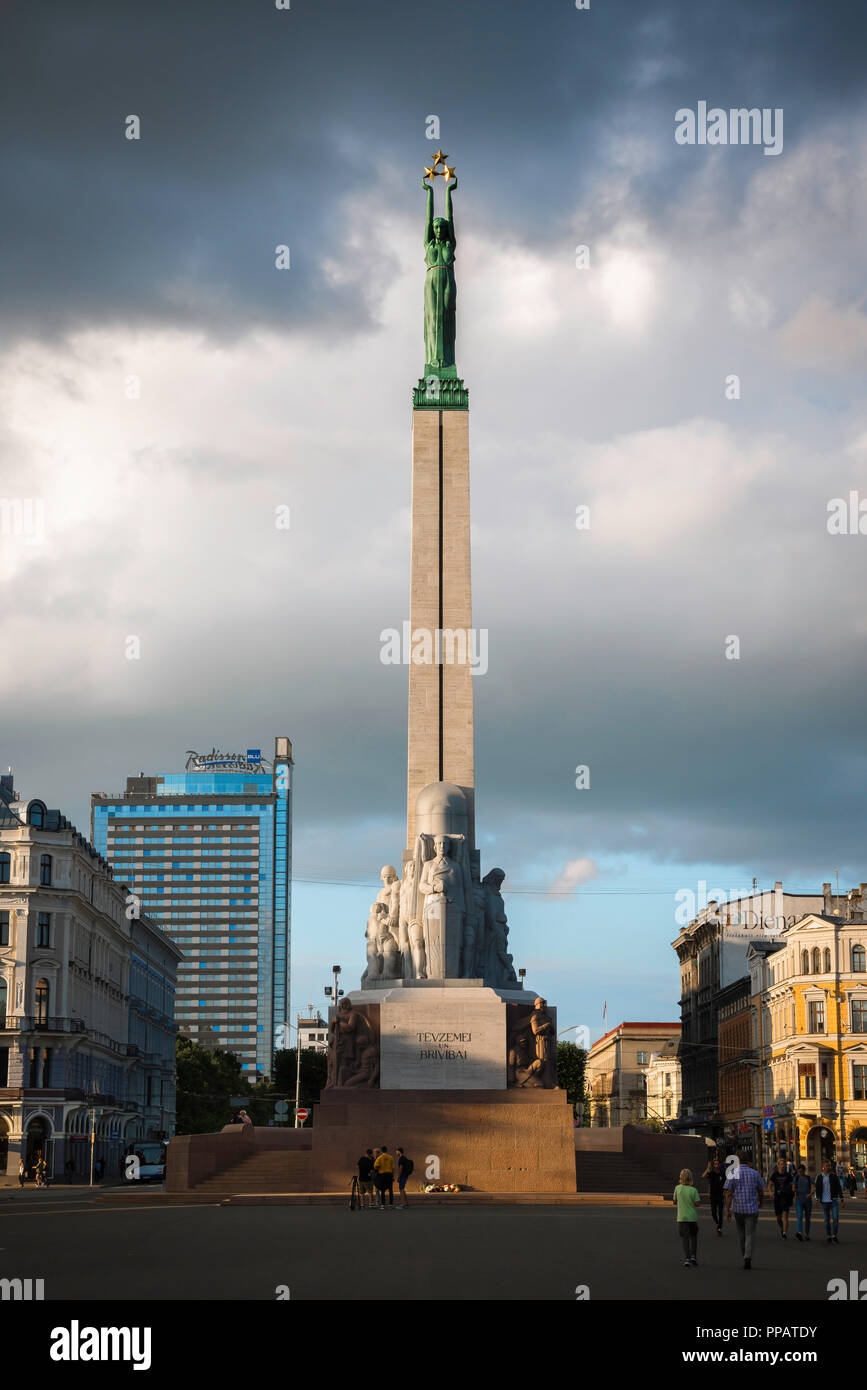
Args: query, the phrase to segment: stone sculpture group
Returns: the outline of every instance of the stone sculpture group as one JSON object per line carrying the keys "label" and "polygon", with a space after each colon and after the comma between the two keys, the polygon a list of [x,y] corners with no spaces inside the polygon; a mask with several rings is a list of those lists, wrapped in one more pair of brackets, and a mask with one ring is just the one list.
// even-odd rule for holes
{"label": "stone sculpture group", "polygon": [[361,981],[363,989],[375,980],[434,980],[460,978],[479,980],[496,987],[519,985],[508,946],[508,925],[501,890],[505,875],[502,869],[494,868],[480,881],[465,836],[418,834],[414,856],[407,859],[402,881],[393,865],[385,865],[380,872],[382,885],[370,910],[366,932],[367,966]]}

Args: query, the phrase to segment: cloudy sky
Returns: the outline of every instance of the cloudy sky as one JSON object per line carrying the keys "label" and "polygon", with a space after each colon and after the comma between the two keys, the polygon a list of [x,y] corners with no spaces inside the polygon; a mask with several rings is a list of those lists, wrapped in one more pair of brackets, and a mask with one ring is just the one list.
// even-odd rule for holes
{"label": "cloudy sky", "polygon": [[[400,860],[406,767],[406,669],[380,663],[380,632],[408,618],[411,388],[423,370],[423,167],[440,144],[458,168],[458,365],[471,391],[474,623],[489,632],[489,672],[476,679],[477,830],[484,868],[504,867],[514,957],[569,1024],[638,1019],[678,1018],[675,895],[704,881],[724,893],[758,882],[810,890],[839,871],[841,887],[865,878],[865,536],[828,534],[829,501],[867,493],[865,249],[867,150],[863,17],[848,3],[594,0],[537,4],[322,0],[179,0],[176,5],[9,0],[3,7],[0,496],[43,502],[44,536],[0,534],[0,650],[3,654],[2,756],[22,793],[42,796],[87,829],[90,792],[121,790],[127,773],[181,770],[186,748],[263,746],[288,733],[296,752],[293,1009],[319,999],[332,960],[361,974],[365,917],[381,864]],[[782,110],[783,147],[677,144],[675,112],[699,105]],[[275,268],[276,246],[290,246],[290,269]],[[577,765],[590,767],[590,788],[575,789]],[[129,115],[140,117],[140,140],[124,137]],[[575,528],[577,507],[589,507],[590,529]]]}

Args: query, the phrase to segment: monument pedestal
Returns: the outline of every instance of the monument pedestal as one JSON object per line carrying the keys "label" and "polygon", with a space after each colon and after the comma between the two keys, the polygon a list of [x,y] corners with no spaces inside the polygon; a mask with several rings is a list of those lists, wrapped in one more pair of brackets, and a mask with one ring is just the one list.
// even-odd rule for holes
{"label": "monument pedestal", "polygon": [[432,1158],[437,1159],[438,1180],[483,1192],[563,1193],[576,1191],[575,1145],[572,1111],[564,1090],[370,1090],[332,1088],[324,1091],[316,1110],[313,1131],[313,1163],[322,1191],[344,1191],[359,1157],[369,1147],[387,1146],[392,1155],[399,1145],[414,1162],[410,1192],[433,1170]]}
{"label": "monument pedestal", "polygon": [[[379,1039],[380,1090],[505,1090],[509,1082],[507,1071],[509,1034],[518,1016],[531,1014],[535,997],[531,992],[485,986],[482,980],[447,979],[422,981],[376,981],[363,990],[351,992],[348,997],[353,1007],[362,1010],[370,1019]],[[556,1011],[550,1010],[552,1018],[556,1030]]]}

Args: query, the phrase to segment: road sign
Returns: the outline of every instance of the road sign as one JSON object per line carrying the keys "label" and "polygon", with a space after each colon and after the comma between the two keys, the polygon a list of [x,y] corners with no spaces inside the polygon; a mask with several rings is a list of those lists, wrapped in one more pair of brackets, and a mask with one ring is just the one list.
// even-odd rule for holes
{"label": "road sign", "polygon": [[774,1118],[775,1110],[773,1106],[763,1106],[763,1116],[766,1118]]}
{"label": "road sign", "polygon": [[296,1117],[301,1124],[303,1124],[309,1116],[310,1112],[304,1107],[299,1107],[296,1112]]}
{"label": "road sign", "polygon": [[288,1114],[289,1106],[287,1101],[283,1100],[278,1100],[275,1106],[275,1113],[278,1118],[283,1118]]}
{"label": "road sign", "polygon": [[775,1122],[773,1117],[763,1119],[763,1129],[767,1132],[773,1132],[775,1128]]}

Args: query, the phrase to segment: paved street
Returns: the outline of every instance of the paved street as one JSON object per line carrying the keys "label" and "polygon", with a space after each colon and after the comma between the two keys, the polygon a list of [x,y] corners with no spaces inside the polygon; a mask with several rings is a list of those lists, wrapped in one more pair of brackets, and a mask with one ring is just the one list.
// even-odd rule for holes
{"label": "paved street", "polygon": [[771,1213],[761,1215],[753,1271],[742,1271],[733,1222],[718,1239],[707,1220],[701,1222],[697,1269],[684,1269],[673,1210],[654,1208],[594,1207],[436,1208],[354,1213],[334,1207],[115,1207],[93,1203],[85,1191],[56,1189],[0,1197],[0,1276],[45,1278],[46,1299],[275,1299],[278,1285],[288,1285],[292,1299],[381,1299],[385,1280],[389,1299],[574,1299],[576,1285],[589,1284],[591,1299],[667,1300],[686,1297],[713,1300],[766,1299],[827,1300],[827,1280],[858,1270],[867,1277],[867,1201],[845,1204],[838,1246],[827,1246],[820,1227],[810,1245],[782,1241]]}

